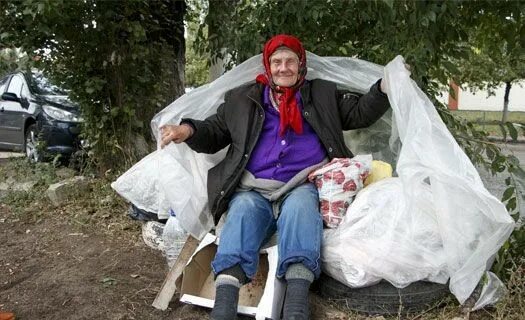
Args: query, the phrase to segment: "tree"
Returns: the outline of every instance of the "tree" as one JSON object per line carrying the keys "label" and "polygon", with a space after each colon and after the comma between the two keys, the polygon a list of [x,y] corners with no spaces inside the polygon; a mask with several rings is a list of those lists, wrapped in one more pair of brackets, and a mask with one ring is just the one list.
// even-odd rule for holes
{"label": "tree", "polygon": [[187,45],[186,56],[185,82],[187,86],[193,87],[197,87],[209,82],[209,75],[208,71],[209,67],[207,62],[209,61],[209,56],[206,54],[202,54],[195,50],[194,44],[198,29],[199,26],[197,22],[190,20],[187,24],[187,37],[186,41]]}
{"label": "tree", "polygon": [[20,48],[31,57],[38,55],[41,59],[34,64],[70,89],[72,98],[80,104],[82,113],[85,119],[82,134],[91,144],[91,158],[102,172],[110,168],[128,167],[148,151],[147,147],[138,148],[143,137],[150,137],[149,122],[153,115],[169,102],[184,92],[184,16],[186,8],[184,1],[164,0],[152,2],[144,0],[122,1],[87,0],[83,1],[47,1],[26,0],[18,2],[0,2],[1,47]]}
{"label": "tree", "polygon": [[469,32],[469,41],[465,44],[468,48],[468,56],[455,60],[458,67],[457,82],[462,83],[467,83],[472,87],[490,91],[504,82],[505,92],[503,106],[502,122],[507,123],[509,95],[513,83],[525,78],[525,54],[522,50],[525,46],[525,29],[524,25],[525,7],[524,2],[517,2],[512,5],[505,1],[485,3],[483,7],[477,5],[478,22]]}

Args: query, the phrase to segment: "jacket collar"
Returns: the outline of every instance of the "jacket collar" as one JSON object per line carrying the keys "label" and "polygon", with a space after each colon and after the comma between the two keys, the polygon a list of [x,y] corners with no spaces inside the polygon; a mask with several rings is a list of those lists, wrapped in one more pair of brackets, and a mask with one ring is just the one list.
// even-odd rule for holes
{"label": "jacket collar", "polygon": [[250,89],[247,93],[247,96],[252,100],[258,102],[262,107],[263,102],[262,101],[262,96],[264,89],[264,84],[259,83],[255,83]]}
{"label": "jacket collar", "polygon": [[[248,97],[253,100],[258,102],[262,107],[262,96],[264,89],[264,84],[259,83],[255,83],[250,89],[247,94]],[[301,98],[303,103],[303,108],[309,105],[311,97],[310,96],[310,81],[305,81],[299,90],[301,94]]]}

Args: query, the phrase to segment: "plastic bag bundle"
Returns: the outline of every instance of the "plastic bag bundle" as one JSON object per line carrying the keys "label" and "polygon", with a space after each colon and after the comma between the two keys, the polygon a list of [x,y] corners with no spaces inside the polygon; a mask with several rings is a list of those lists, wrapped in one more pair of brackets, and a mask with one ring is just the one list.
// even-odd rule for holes
{"label": "plastic bag bundle", "polygon": [[[514,223],[503,204],[486,190],[475,168],[449,132],[431,102],[410,78],[401,57],[397,57],[386,66],[383,80],[387,83],[389,99],[392,107],[393,120],[401,145],[396,166],[397,178],[380,181],[365,188],[349,207],[346,215],[338,228],[325,232],[322,252],[323,270],[349,286],[365,286],[384,278],[398,287],[404,287],[414,281],[425,280],[444,283],[448,280],[450,289],[461,304],[467,299],[492,263],[494,256],[512,232]],[[498,297],[494,292],[501,292],[501,282],[489,281],[483,291],[492,296],[481,296],[474,308],[479,308],[486,304],[495,302]],[[494,275],[488,273],[488,278],[494,279]]]}
{"label": "plastic bag bundle", "polygon": [[[418,200],[412,204],[413,210],[409,211],[407,199],[402,181],[398,178],[387,178],[368,186],[358,193],[339,227],[333,230],[325,230],[323,242],[323,270],[337,280],[353,287],[369,286],[385,278],[397,287],[405,287],[411,283],[423,279],[439,283],[446,283],[449,277],[445,270],[446,260],[437,220],[432,204],[429,200],[431,193],[429,185],[423,186],[411,198]],[[341,251],[344,245],[345,251]]]}
{"label": "plastic bag bundle", "polygon": [[372,159],[372,155],[359,155],[351,159],[347,158],[335,158],[329,163],[309,174],[308,179],[316,185],[319,194],[320,210],[325,225],[331,228],[336,228],[340,223],[354,197],[363,187],[364,181],[369,175]]}

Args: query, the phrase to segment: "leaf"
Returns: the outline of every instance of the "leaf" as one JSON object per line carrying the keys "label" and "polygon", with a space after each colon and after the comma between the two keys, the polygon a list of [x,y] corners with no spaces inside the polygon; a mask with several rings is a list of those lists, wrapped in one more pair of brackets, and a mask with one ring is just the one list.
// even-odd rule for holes
{"label": "leaf", "polygon": [[503,194],[501,201],[504,202],[511,198],[513,195],[515,191],[515,188],[513,187],[508,187]]}
{"label": "leaf", "polygon": [[121,108],[117,107],[113,107],[110,112],[111,116],[116,117],[119,113],[119,109]]}
{"label": "leaf", "polygon": [[509,212],[515,210],[516,208],[516,198],[514,197],[512,198],[507,202],[506,207]]}
{"label": "leaf", "polygon": [[103,285],[103,286],[107,288],[108,287],[112,285],[116,285],[117,284],[117,280],[111,277],[106,277],[100,280],[102,281],[100,281]]}
{"label": "leaf", "polygon": [[504,141],[508,140],[507,139],[507,132],[504,125],[500,122],[499,124],[498,122],[498,125],[500,128],[503,138]]}
{"label": "leaf", "polygon": [[517,141],[518,137],[518,132],[512,122],[506,122],[505,125],[506,125],[510,135],[513,141]]}

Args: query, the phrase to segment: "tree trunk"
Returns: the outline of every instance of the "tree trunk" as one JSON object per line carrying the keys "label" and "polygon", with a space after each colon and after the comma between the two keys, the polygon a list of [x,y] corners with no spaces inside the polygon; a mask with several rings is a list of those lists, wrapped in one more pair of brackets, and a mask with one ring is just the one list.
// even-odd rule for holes
{"label": "tree trunk", "polygon": [[502,118],[502,122],[503,124],[507,122],[508,116],[508,112],[509,96],[511,88],[511,82],[509,81],[510,82],[506,82],[505,92],[504,99],[503,111]]}
{"label": "tree trunk", "polygon": [[[159,72],[159,82],[168,83],[171,88],[169,94],[165,97],[169,103],[185,93],[185,55],[184,20],[184,16],[186,12],[186,6],[185,1],[175,0],[162,0],[158,1],[148,1],[151,15],[153,20],[158,20],[160,28],[147,36],[153,40],[164,40],[170,47],[170,52],[166,52],[166,58],[161,68],[169,70],[169,73]],[[165,79],[161,76],[169,74],[169,78]]]}
{"label": "tree trunk", "polygon": [[[217,35],[219,39],[223,37],[219,36],[224,30],[224,21],[228,21],[231,8],[236,5],[236,0],[225,0],[221,1],[209,1],[209,7],[208,14],[206,18],[206,22],[208,26],[208,39],[213,35]],[[211,63],[209,71],[210,82],[221,76],[225,72],[226,68],[225,67],[228,62],[228,57],[225,57],[226,49],[222,47],[213,47],[210,43],[211,53]],[[216,57],[214,53],[218,54]]]}
{"label": "tree trunk", "polygon": [[169,12],[162,13],[169,19],[166,19],[168,23],[165,29],[163,27],[163,36],[173,48],[174,61],[171,67],[173,71],[172,86],[173,94],[171,98],[174,100],[185,93],[185,52],[186,50],[184,34],[184,17],[186,10],[186,6],[185,1],[169,0],[164,0],[169,10]]}

